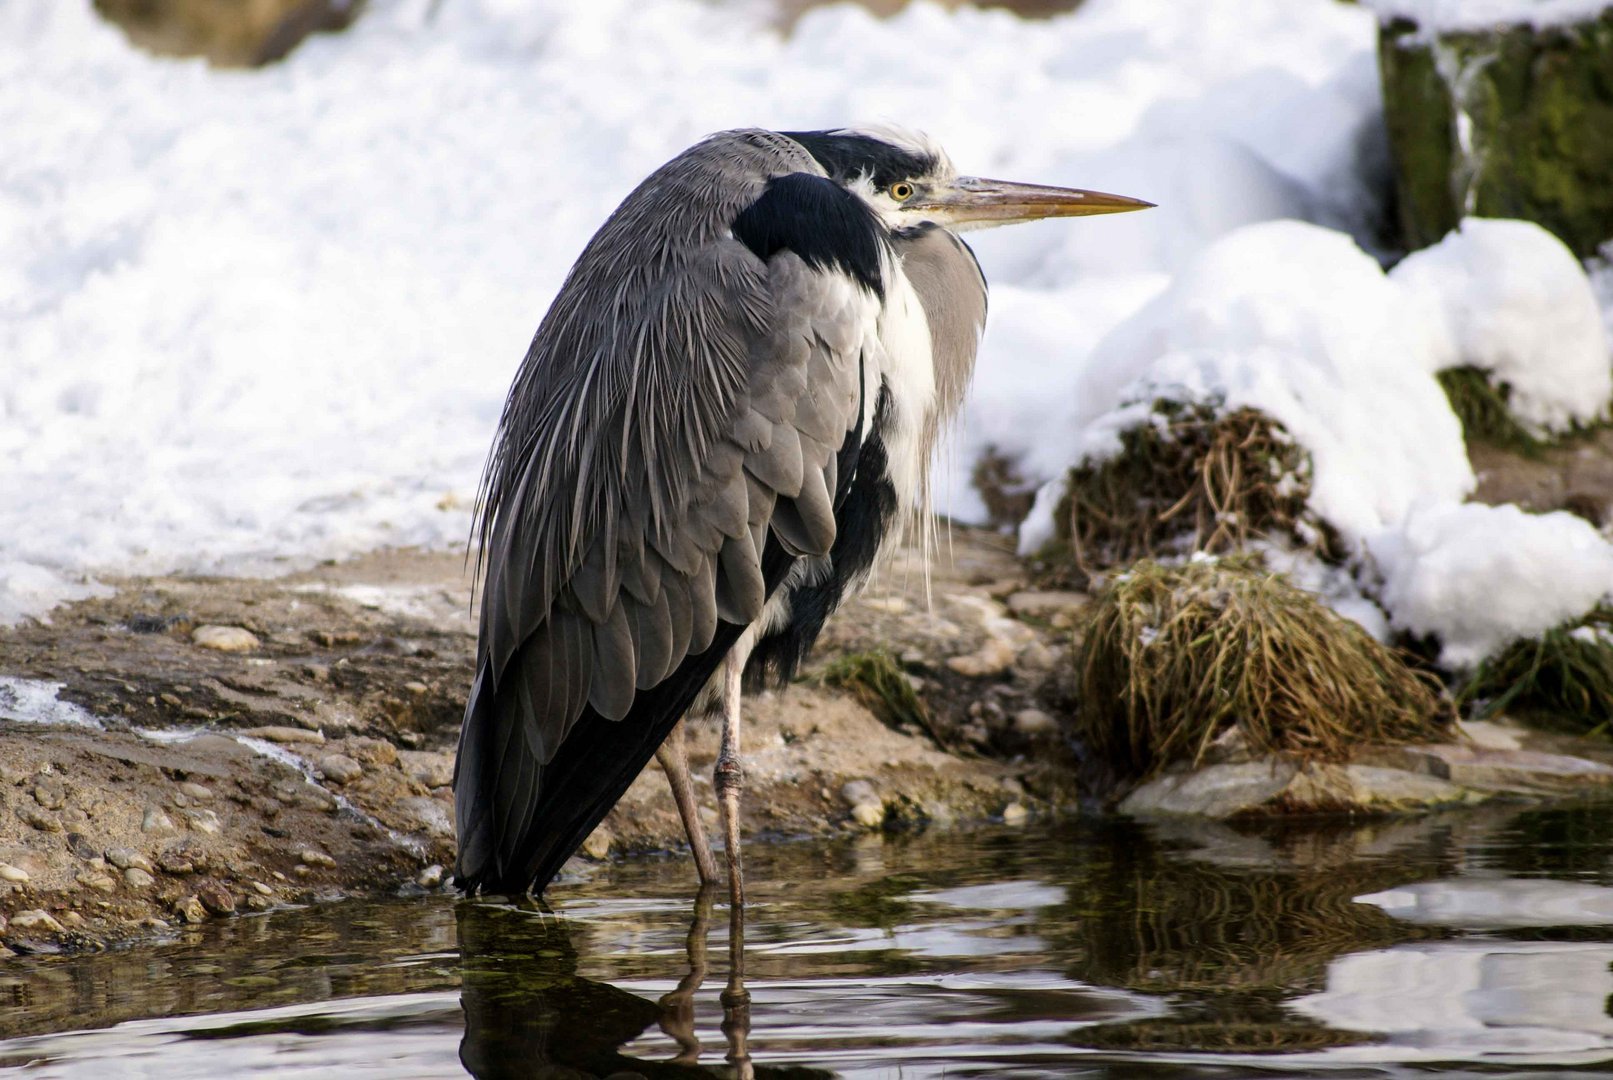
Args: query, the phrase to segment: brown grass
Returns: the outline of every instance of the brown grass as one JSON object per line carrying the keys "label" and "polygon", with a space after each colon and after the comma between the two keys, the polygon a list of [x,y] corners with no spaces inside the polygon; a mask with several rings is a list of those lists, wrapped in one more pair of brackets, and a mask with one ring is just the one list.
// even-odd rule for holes
{"label": "brown grass", "polygon": [[1076,660],[1081,699],[1076,724],[1088,747],[1122,776],[1147,777],[1175,760],[1198,764],[1214,740],[1236,725],[1253,752],[1286,752],[1339,761],[1358,745],[1421,742],[1437,738],[1454,713],[1432,677],[1412,670],[1396,652],[1374,640],[1361,628],[1249,558],[1169,566],[1144,560],[1116,579],[1099,598]]}
{"label": "brown grass", "polygon": [[1325,547],[1332,543],[1332,533],[1306,509],[1311,485],[1311,460],[1278,423],[1255,409],[1242,408],[1222,415],[1214,403],[1185,404],[1162,399],[1154,403],[1151,421],[1121,432],[1122,452],[1102,463],[1082,465],[1071,471],[1068,497],[1059,514],[1059,540],[1067,544],[1079,576],[1090,577],[1096,570],[1146,557],[1201,551],[1216,554],[1240,549],[1252,538],[1280,534]]}

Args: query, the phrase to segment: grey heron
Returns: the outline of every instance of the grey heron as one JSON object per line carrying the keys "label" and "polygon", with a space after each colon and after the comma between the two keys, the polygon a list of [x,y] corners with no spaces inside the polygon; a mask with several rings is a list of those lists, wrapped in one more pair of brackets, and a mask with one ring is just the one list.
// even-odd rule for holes
{"label": "grey heron", "polygon": [[628,196],[585,247],[539,327],[508,395],[484,477],[478,531],[485,574],[475,673],[459,743],[454,782],[459,846],[456,880],[467,892],[540,892],[655,755],[669,776],[703,882],[716,879],[682,749],[681,719],[693,710],[720,714],[723,732],[714,776],[733,903],[743,903],[739,821],[741,678],[790,678],[842,597],[860,584],[926,498],[931,448],[966,393],[986,315],[987,283],[959,231],[1041,218],[1126,212],[1152,204],[1116,195],[962,176],[929,138],[893,127],[809,132],[731,131],[710,136],[655,171]]}

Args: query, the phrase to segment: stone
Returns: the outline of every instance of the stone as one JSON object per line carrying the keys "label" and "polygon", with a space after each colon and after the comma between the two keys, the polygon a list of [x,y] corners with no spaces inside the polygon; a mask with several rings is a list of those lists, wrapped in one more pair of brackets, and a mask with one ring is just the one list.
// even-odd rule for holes
{"label": "stone", "polygon": [[233,914],[236,909],[236,900],[230,891],[218,882],[207,882],[198,889],[196,896],[208,912],[217,915]]}
{"label": "stone", "polygon": [[58,934],[65,933],[65,928],[57,919],[42,909],[32,909],[19,912],[10,918],[10,929],[39,931]]}
{"label": "stone", "polygon": [[320,731],[287,726],[272,725],[244,729],[238,734],[278,744],[323,744],[325,740],[324,734]]}
{"label": "stone", "polygon": [[1048,712],[1034,708],[1028,708],[1017,711],[1013,717],[1013,728],[1022,735],[1035,736],[1050,733],[1057,729],[1057,722]]}
{"label": "stone", "polygon": [[159,806],[147,806],[144,811],[142,822],[142,832],[160,835],[169,834],[177,831],[172,819]]}
{"label": "stone", "polygon": [[46,809],[54,810],[61,809],[65,803],[67,792],[65,783],[57,776],[50,774],[37,776],[30,792],[38,805]]}
{"label": "stone", "polygon": [[265,897],[269,897],[273,896],[273,889],[265,883],[257,881],[253,881],[249,883],[251,888],[258,894]]}
{"label": "stone", "polygon": [[42,832],[58,833],[63,831],[64,826],[58,817],[38,807],[26,805],[18,807],[17,814],[25,823]]}
{"label": "stone", "polygon": [[454,825],[447,805],[437,799],[421,796],[415,796],[399,800],[396,805],[399,811],[407,815],[417,827],[432,836],[447,838],[454,836]]}
{"label": "stone", "polygon": [[451,784],[453,776],[453,758],[450,754],[434,751],[403,751],[398,753],[398,761],[407,774],[429,788],[441,788]]}
{"label": "stone", "polygon": [[1120,811],[1137,816],[1187,815],[1223,819],[1237,815],[1348,812],[1399,812],[1475,801],[1482,797],[1468,788],[1433,775],[1380,765],[1317,763],[1303,769],[1291,761],[1270,757],[1246,762],[1205,765],[1193,771],[1166,775],[1142,784],[1119,803]]}
{"label": "stone", "polygon": [[260,642],[257,636],[244,628],[237,626],[211,625],[203,625],[195,628],[191,635],[192,643],[199,647],[224,652],[247,652],[260,648]]}
{"label": "stone", "polygon": [[1081,592],[1061,590],[1020,590],[1009,595],[1006,602],[1008,611],[1019,618],[1050,618],[1059,612],[1078,612],[1091,602],[1089,595]]}
{"label": "stone", "polygon": [[212,790],[204,785],[195,782],[187,781],[178,785],[178,791],[192,800],[202,802],[211,800],[213,796]]}
{"label": "stone", "polygon": [[884,824],[885,816],[885,809],[882,803],[877,801],[870,802],[860,802],[854,805],[851,810],[851,818],[864,828],[871,829],[877,828]]}
{"label": "stone", "polygon": [[116,879],[109,874],[98,871],[84,871],[76,875],[76,880],[79,885],[99,891],[109,893],[115,891],[117,884]]}
{"label": "stone", "polygon": [[217,835],[222,829],[222,823],[217,813],[209,808],[185,810],[185,817],[191,829],[206,835]]}
{"label": "stone", "polygon": [[184,875],[193,873],[197,867],[193,849],[183,842],[164,849],[156,858],[156,866],[165,873],[173,875]]}
{"label": "stone", "polygon": [[18,867],[5,863],[0,863],[0,881],[9,882],[15,884],[26,884],[31,880],[28,872]]}
{"label": "stone", "polygon": [[444,867],[439,864],[433,864],[423,869],[417,877],[415,882],[421,887],[427,889],[434,889],[440,886],[444,880],[445,872]]}
{"label": "stone", "polygon": [[154,868],[152,863],[146,856],[131,848],[121,846],[108,849],[105,854],[106,860],[114,867],[125,870],[135,868],[150,873]]}
{"label": "stone", "polygon": [[61,811],[61,820],[65,828],[76,831],[82,831],[88,828],[91,823],[88,813],[79,807],[69,806]]}
{"label": "stone", "polygon": [[336,860],[331,856],[318,848],[307,847],[297,851],[297,859],[306,865],[332,868],[336,867]]}
{"label": "stone", "polygon": [[97,848],[81,833],[71,832],[66,835],[66,845],[69,851],[77,857],[86,860],[96,860],[100,858]]}
{"label": "stone", "polygon": [[1206,766],[1191,772],[1161,776],[1138,786],[1120,802],[1118,809],[1123,813],[1139,816],[1164,815],[1192,815],[1216,818],[1226,818],[1268,802],[1286,789],[1298,770],[1292,762],[1266,760],[1239,764],[1223,764]]}
{"label": "stone", "polygon": [[174,903],[173,908],[175,914],[183,923],[194,924],[205,921],[207,917],[207,911],[201,901],[195,894],[182,897]]}
{"label": "stone", "polygon": [[155,880],[152,874],[148,871],[135,866],[131,866],[123,871],[123,877],[127,886],[133,889],[142,890],[149,888],[153,885]]}
{"label": "stone", "polygon": [[344,752],[365,765],[381,767],[397,764],[400,758],[398,749],[390,741],[368,737],[355,737],[344,741]]}
{"label": "stone", "polygon": [[361,776],[364,768],[354,759],[344,754],[332,753],[320,757],[316,763],[319,774],[324,778],[338,784],[347,784]]}
{"label": "stone", "polygon": [[1002,818],[1005,824],[1012,826],[1023,825],[1029,818],[1029,811],[1022,803],[1015,801],[1007,804],[1002,811]]}
{"label": "stone", "polygon": [[607,828],[602,826],[594,829],[584,841],[582,845],[582,850],[585,855],[597,861],[606,859],[609,855],[613,841],[613,836]]}
{"label": "stone", "polygon": [[1007,672],[1017,658],[1018,650],[1014,644],[1005,638],[991,637],[974,653],[947,658],[946,663],[948,668],[958,674],[971,678],[985,678],[999,676]]}

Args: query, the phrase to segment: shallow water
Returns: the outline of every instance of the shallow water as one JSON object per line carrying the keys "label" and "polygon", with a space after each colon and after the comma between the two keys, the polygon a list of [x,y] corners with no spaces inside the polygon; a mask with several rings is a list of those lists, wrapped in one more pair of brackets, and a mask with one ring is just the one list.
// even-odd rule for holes
{"label": "shallow water", "polygon": [[36,1077],[436,1076],[721,1075],[1023,1075],[1125,1077],[1609,1075],[1613,1070],[1613,805],[1546,810],[1490,807],[1410,821],[1298,826],[1084,824],[753,847],[743,955],[749,1006],[732,989],[729,910],[695,898],[684,859],[638,860],[553,889],[554,912],[433,896],[335,904],[230,920],[93,956],[12,959],[0,971],[0,1065]]}

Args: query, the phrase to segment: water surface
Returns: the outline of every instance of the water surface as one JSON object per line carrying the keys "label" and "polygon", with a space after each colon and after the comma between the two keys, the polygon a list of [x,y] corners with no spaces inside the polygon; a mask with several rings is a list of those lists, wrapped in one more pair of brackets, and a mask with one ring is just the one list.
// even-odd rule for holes
{"label": "water surface", "polygon": [[428,896],[335,904],[233,919],[97,955],[14,959],[0,969],[0,1065],[33,1077],[359,1077],[708,1076],[1060,1076],[1125,1077],[1613,1075],[1613,807],[1602,804],[1548,810],[1492,807],[1408,821],[1266,825],[1088,823],[753,847],[749,859],[752,901],[743,930],[743,986],[735,978],[728,907],[696,898],[685,859],[626,862],[552,889],[553,910]]}

